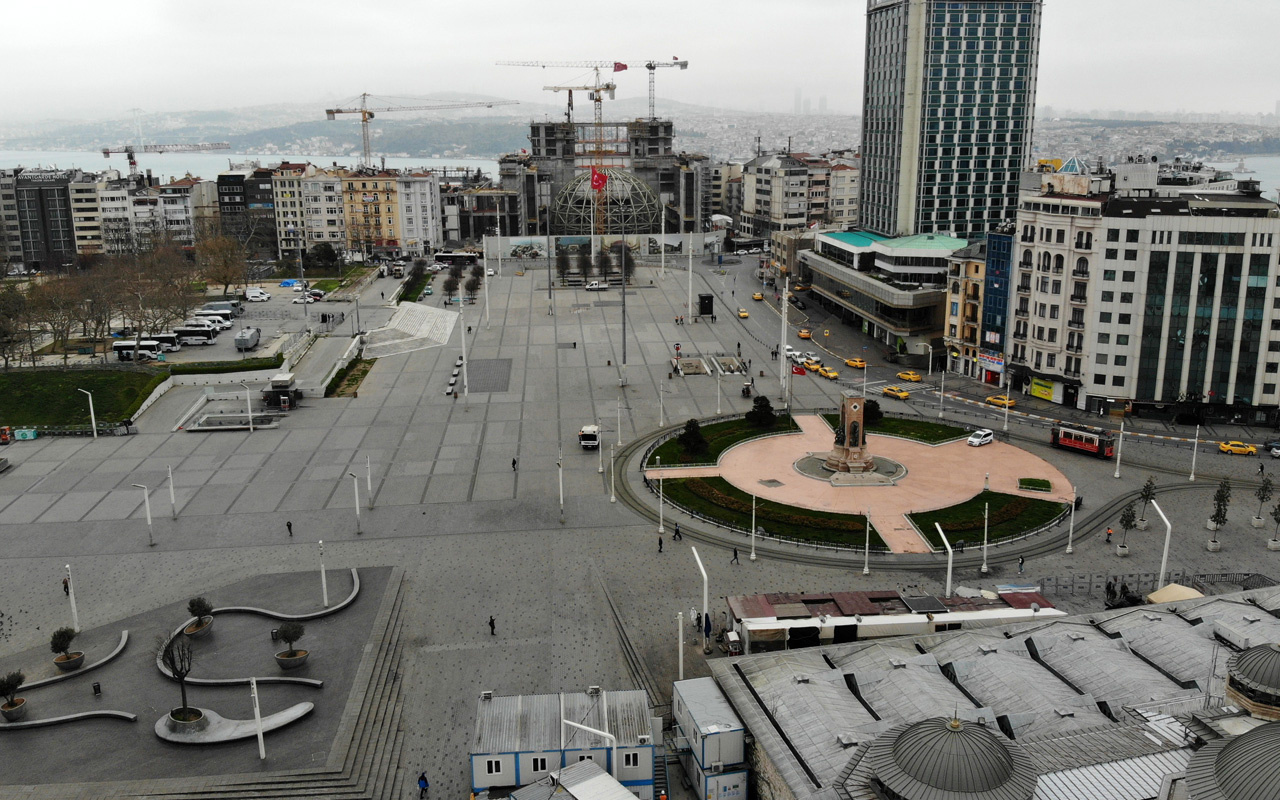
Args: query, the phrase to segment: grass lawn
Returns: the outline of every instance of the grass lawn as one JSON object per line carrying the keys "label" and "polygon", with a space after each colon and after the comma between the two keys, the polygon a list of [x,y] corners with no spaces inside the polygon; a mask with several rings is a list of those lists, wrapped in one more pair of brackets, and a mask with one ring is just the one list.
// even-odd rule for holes
{"label": "grass lawn", "polygon": [[[967,437],[968,431],[955,426],[920,420],[892,418],[886,416],[868,427],[868,432],[896,436],[932,444],[942,443]],[[823,414],[824,419],[835,429],[839,424],[839,414]]]}
{"label": "grass lawn", "polygon": [[423,269],[421,275],[416,279],[411,280],[406,284],[396,303],[416,301],[424,288],[431,283],[436,274]]}
{"label": "grass lawn", "polygon": [[359,387],[375,363],[377,359],[353,359],[347,367],[337,372],[326,389],[325,397],[347,397],[356,396]]}
{"label": "grass lawn", "polygon": [[[817,511],[756,499],[756,524],[771,535],[779,535],[812,541],[862,547],[865,541],[866,517]],[[669,479],[664,481],[664,496],[676,503],[713,519],[748,531],[751,525],[751,496],[720,478]],[[869,543],[874,548],[883,548],[884,544],[873,526]]]}
{"label": "grass lawn", "polygon": [[1051,490],[1051,483],[1048,479],[1032,478],[1019,478],[1019,489],[1035,491],[1048,492]]}
{"label": "grass lawn", "polygon": [[64,426],[90,423],[88,399],[78,388],[92,392],[97,420],[101,423],[116,422],[129,419],[154,388],[168,376],[165,370],[62,370],[43,368],[0,373],[0,425],[21,426]]}
{"label": "grass lawn", "polygon": [[656,459],[661,458],[662,464],[670,465],[715,463],[719,456],[728,448],[744,440],[767,433],[783,433],[800,430],[787,415],[778,414],[774,427],[767,429],[756,428],[744,419],[738,419],[702,426],[701,431],[708,444],[707,452],[697,456],[686,455],[677,438],[669,439],[657,448],[650,457],[647,466],[652,467],[657,465]]}
{"label": "grass lawn", "polygon": [[953,545],[961,539],[969,545],[981,545],[983,533],[983,506],[989,504],[989,542],[1016,536],[1054,520],[1065,509],[1067,504],[988,491],[984,491],[967,501],[947,508],[909,515],[913,522],[935,547],[943,546],[934,525],[940,523]]}
{"label": "grass lawn", "polygon": [[336,290],[340,287],[341,283],[340,279],[321,279],[311,283],[311,288],[320,290],[328,294]]}

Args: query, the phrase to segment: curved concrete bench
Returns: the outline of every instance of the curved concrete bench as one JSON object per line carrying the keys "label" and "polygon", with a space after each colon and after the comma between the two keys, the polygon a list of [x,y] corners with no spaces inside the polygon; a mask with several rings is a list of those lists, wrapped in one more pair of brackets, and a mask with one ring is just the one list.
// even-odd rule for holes
{"label": "curved concrete bench", "polygon": [[[196,744],[200,745],[227,742],[256,737],[257,729],[254,719],[227,719],[208,709],[200,709],[208,721],[208,725],[201,730],[178,734],[170,730],[167,724],[168,715],[163,716],[156,721],[154,729],[157,736],[166,741],[183,744]],[[280,712],[262,717],[262,727],[264,733],[276,730],[297,721],[309,714],[315,708],[312,702],[303,702],[290,707]]]}
{"label": "curved concrete bench", "polygon": [[[292,615],[261,608],[236,606],[213,609],[212,614],[242,613],[253,614],[283,621],[306,621],[321,618],[337,613],[353,603],[359,593],[361,586],[357,568],[351,568],[353,587],[351,593],[341,602],[329,608],[306,614]],[[319,688],[323,686],[322,680],[281,676],[256,678],[259,683],[291,684]],[[186,682],[193,685],[206,686],[240,686],[249,684],[250,678],[238,678],[212,679],[187,677]],[[171,672],[163,665],[161,655],[165,647],[161,647],[156,653],[156,664],[159,671],[166,677],[172,680],[176,680]],[[165,641],[165,646],[186,627],[197,620],[192,616],[176,628]]]}
{"label": "curved concrete bench", "polygon": [[108,710],[97,710],[35,720],[0,724],[0,731],[39,728],[71,723],[97,718],[114,719],[131,722],[135,722],[138,717],[134,714],[120,711]]}
{"label": "curved concrete bench", "polygon": [[108,663],[122,653],[128,642],[128,630],[123,630],[116,648],[106,656],[98,661],[74,671],[57,675],[44,679],[25,683],[22,688],[26,690],[37,688],[59,682],[73,679],[98,668]]}

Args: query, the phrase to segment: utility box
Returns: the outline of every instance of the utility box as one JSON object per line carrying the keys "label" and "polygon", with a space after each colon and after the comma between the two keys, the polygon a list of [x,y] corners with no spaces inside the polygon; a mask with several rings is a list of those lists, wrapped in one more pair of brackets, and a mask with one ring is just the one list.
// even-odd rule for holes
{"label": "utility box", "polygon": [[711,316],[714,312],[714,296],[708,293],[698,295],[699,316]]}

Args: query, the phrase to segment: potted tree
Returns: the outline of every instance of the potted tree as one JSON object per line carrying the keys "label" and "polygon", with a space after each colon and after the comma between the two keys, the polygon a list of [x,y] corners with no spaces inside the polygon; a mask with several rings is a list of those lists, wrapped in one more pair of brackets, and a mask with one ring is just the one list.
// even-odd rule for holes
{"label": "potted tree", "polygon": [[1216,538],[1216,531],[1226,523],[1231,493],[1230,479],[1224,478],[1215,492],[1213,499],[1214,511],[1207,524],[1208,529],[1215,533],[1207,543],[1206,547],[1209,552],[1218,552],[1222,546]]}
{"label": "potted tree", "polygon": [[1142,502],[1142,506],[1141,511],[1137,518],[1135,527],[1140,530],[1144,531],[1148,529],[1148,522],[1145,516],[1145,512],[1149,503],[1156,497],[1156,486],[1154,476],[1148,476],[1139,494],[1139,498]]}
{"label": "potted tree", "polygon": [[54,660],[55,665],[62,671],[72,671],[82,666],[84,662],[84,653],[79,651],[71,652],[70,648],[76,636],[76,631],[68,626],[57,630],[52,634],[50,644],[52,652],[57,654]]}
{"label": "potted tree", "polygon": [[212,615],[213,608],[211,603],[204,597],[195,597],[188,602],[187,611],[197,620],[183,629],[183,634],[193,638],[199,638],[209,634],[214,619]]}
{"label": "potted tree", "polygon": [[1273,534],[1272,538],[1267,541],[1267,549],[1271,551],[1280,551],[1280,503],[1277,503],[1270,515],[1276,524],[1276,530]]}
{"label": "potted tree", "polygon": [[294,621],[287,621],[278,628],[278,637],[288,645],[288,650],[276,653],[275,658],[279,666],[285,670],[294,669],[303,665],[306,661],[310,652],[306,650],[295,649],[294,645],[305,633],[305,628],[301,623]]}
{"label": "potted tree", "polygon": [[1133,502],[1126,505],[1122,511],[1118,522],[1122,529],[1122,542],[1116,546],[1116,554],[1120,557],[1126,557],[1130,554],[1127,545],[1127,532],[1137,526],[1137,520]]}
{"label": "potted tree", "polygon": [[1265,523],[1262,513],[1263,506],[1272,497],[1273,491],[1273,485],[1270,476],[1264,476],[1254,495],[1259,501],[1259,508],[1257,513],[1250,522],[1253,528],[1261,528]]}
{"label": "potted tree", "polygon": [[4,703],[0,705],[0,713],[6,721],[13,722],[18,721],[25,716],[27,709],[25,698],[16,697],[17,692],[25,681],[25,675],[19,671],[14,671],[0,677],[0,697],[4,698]]}
{"label": "potted tree", "polygon": [[178,732],[203,730],[209,722],[201,710],[188,704],[185,685],[185,680],[195,664],[190,638],[179,636],[174,636],[168,639],[162,638],[158,640],[160,662],[170,671],[179,684],[182,704],[179,708],[171,709],[166,720],[167,727],[172,731]]}

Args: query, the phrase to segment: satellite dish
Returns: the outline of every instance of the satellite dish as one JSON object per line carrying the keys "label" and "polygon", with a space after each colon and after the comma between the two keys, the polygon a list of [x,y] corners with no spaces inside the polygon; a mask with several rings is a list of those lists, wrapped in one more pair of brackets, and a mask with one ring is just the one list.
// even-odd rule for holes
{"label": "satellite dish", "polygon": [[1030,607],[1031,610],[1034,614],[1041,610],[1038,603],[1032,603]]}

